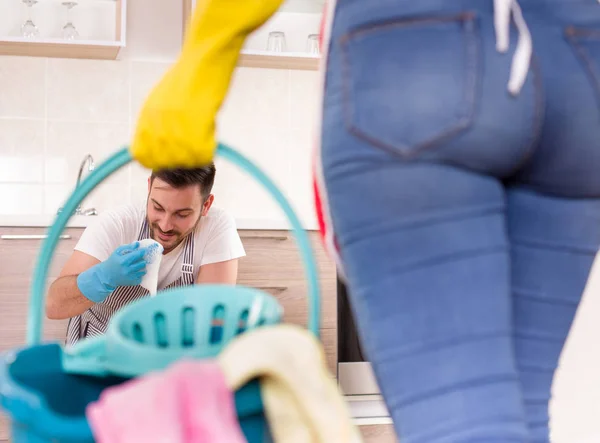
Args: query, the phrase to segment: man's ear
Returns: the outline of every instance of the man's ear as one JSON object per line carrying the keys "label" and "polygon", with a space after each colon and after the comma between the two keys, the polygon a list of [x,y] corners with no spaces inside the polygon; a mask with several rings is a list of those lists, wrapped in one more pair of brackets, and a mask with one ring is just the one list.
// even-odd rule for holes
{"label": "man's ear", "polygon": [[214,201],[214,195],[212,194],[210,194],[204,203],[202,209],[201,216],[206,216],[208,212]]}

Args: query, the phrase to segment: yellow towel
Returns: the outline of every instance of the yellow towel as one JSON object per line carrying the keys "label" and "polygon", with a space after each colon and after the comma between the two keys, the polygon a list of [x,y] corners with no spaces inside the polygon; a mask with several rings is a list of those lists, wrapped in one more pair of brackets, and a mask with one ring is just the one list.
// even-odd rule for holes
{"label": "yellow towel", "polygon": [[237,390],[253,378],[260,377],[261,391],[266,414],[274,441],[278,443],[360,443],[361,436],[351,421],[349,413],[343,398],[326,366],[324,353],[321,345],[315,337],[304,329],[291,325],[277,325],[259,328],[236,337],[222,352],[218,360],[230,389]]}
{"label": "yellow towel", "polygon": [[178,60],[151,92],[141,110],[131,148],[132,156],[145,167],[155,169],[178,167],[195,167],[205,165],[212,160],[216,146],[215,135],[215,119],[226,94],[242,47],[247,36],[265,22],[281,6],[282,0],[199,0],[193,13],[180,56]]}

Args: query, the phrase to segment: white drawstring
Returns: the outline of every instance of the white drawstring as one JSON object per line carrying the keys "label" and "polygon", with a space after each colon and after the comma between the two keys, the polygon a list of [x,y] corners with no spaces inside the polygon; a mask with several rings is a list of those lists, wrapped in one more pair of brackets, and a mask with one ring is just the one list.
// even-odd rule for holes
{"label": "white drawstring", "polygon": [[526,80],[529,69],[532,53],[532,41],[531,36],[520,7],[516,0],[494,0],[494,22],[496,37],[496,50],[502,53],[508,52],[510,37],[511,13],[514,20],[519,36],[516,49],[512,61],[508,86],[508,91],[514,95],[518,95]]}

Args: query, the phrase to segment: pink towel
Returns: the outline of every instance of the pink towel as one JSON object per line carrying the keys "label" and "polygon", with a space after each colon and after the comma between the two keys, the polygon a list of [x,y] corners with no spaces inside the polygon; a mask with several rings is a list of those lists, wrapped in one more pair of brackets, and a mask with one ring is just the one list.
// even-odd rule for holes
{"label": "pink towel", "polygon": [[183,361],[173,365],[163,372],[153,373],[104,390],[98,401],[88,405],[86,413],[97,443],[247,443],[238,422],[232,394],[228,388],[220,368],[215,361]]}

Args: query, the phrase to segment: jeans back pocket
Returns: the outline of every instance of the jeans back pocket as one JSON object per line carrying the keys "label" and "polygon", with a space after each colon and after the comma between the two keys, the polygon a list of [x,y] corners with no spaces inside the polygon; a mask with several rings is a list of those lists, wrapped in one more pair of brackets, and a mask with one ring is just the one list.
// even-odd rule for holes
{"label": "jeans back pocket", "polygon": [[451,16],[404,18],[363,26],[346,33],[340,40],[343,64],[344,118],[349,131],[372,144],[407,157],[416,155],[422,150],[436,146],[470,127],[474,117],[480,72],[480,37],[475,15],[466,11],[461,14]]}

